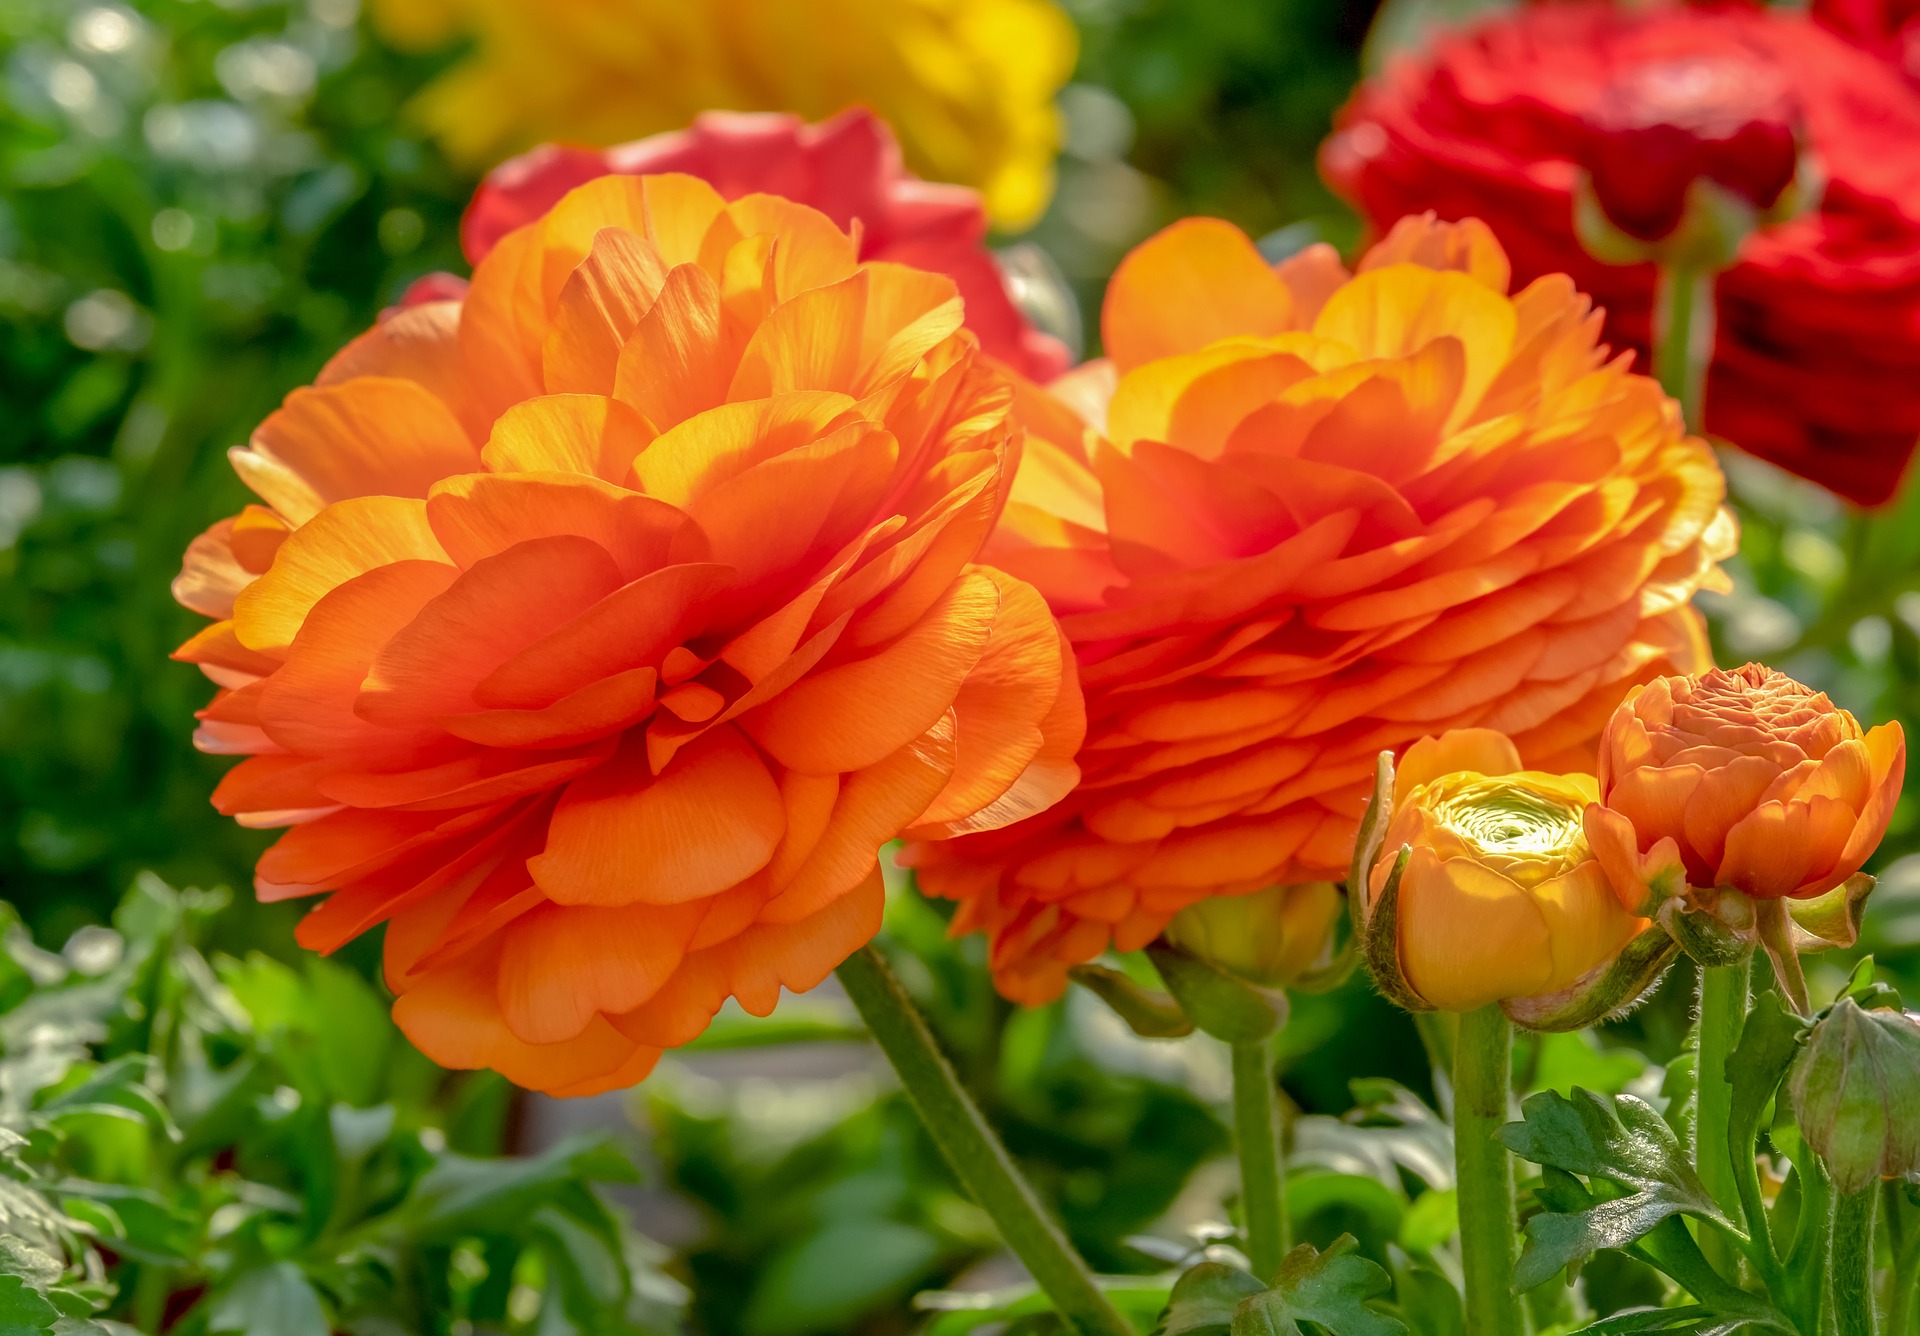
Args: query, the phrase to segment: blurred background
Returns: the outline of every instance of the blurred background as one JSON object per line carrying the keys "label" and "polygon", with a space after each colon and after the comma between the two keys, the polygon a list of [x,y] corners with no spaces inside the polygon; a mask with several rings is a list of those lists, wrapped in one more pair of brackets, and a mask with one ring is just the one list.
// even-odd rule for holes
{"label": "blurred background", "polygon": [[[216,816],[206,798],[228,763],[190,748],[192,717],[211,689],[166,654],[199,625],[167,592],[187,540],[246,499],[224,453],[418,276],[464,270],[456,224],[487,157],[434,131],[434,90],[473,56],[462,0],[392,0],[372,15],[353,0],[0,0],[0,890],[38,942],[56,947],[107,918],[137,873],[151,869],[173,886],[233,887],[233,902],[203,928],[209,953],[299,960],[289,933],[298,905],[255,906],[249,868],[270,837]],[[633,1096],[572,1105],[505,1100],[475,1142],[533,1151],[590,1122],[644,1131],[648,1182],[626,1196],[645,1229],[682,1252],[667,1268],[690,1288],[694,1329],[754,1336],[906,1330],[916,1288],[995,1282],[991,1228],[950,1183],[842,1007],[826,997],[800,1000],[766,1023],[735,1015]],[[1064,0],[1078,50],[1058,98],[1060,151],[1042,212],[994,240],[1054,305],[1052,324],[1094,353],[1103,281],[1126,249],[1174,217],[1202,212],[1232,219],[1278,256],[1317,239],[1351,250],[1361,226],[1316,179],[1313,153],[1362,66],[1462,4],[1321,0]],[[1138,1041],[1086,996],[1018,1015],[985,987],[974,942],[946,943],[941,909],[901,894],[888,933],[962,1068],[1098,1266],[1121,1272],[1158,1267],[1130,1235],[1176,1240],[1225,1217],[1225,1058],[1204,1041]],[[1708,607],[1723,662],[1763,656],[1866,718],[1920,723],[1920,495],[1869,517],[1743,456],[1727,460],[1746,535],[1733,593]],[[1429,1128],[1366,1078],[1391,1078],[1433,1100],[1423,1051],[1408,1021],[1356,984],[1302,1002],[1284,1040],[1297,1141],[1311,1170],[1293,1205],[1307,1238],[1354,1231],[1372,1253],[1423,1244],[1437,1225],[1415,1205],[1445,1186]],[[1536,1045],[1526,1058],[1531,1085],[1622,1087],[1679,1054],[1688,981],[1678,978],[1601,1047],[1575,1036]],[[1910,792],[1885,844],[1868,945],[1912,985],[1920,976],[1920,826]],[[1324,1139],[1327,1121],[1342,1116],[1375,1139]],[[1378,1043],[1325,1045],[1346,1026],[1369,1026]],[[363,946],[344,963],[374,981],[377,946]],[[475,1105],[472,1083],[428,1098]],[[1631,1298],[1633,1277],[1600,1278]]]}

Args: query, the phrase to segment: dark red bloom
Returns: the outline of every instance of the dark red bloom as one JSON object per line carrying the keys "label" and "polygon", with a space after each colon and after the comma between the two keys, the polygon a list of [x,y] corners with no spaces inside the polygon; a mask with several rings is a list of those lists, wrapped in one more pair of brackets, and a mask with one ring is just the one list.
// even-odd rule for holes
{"label": "dark red bloom", "polygon": [[1602,209],[1617,226],[1646,242],[1663,239],[1680,223],[1689,187],[1696,178],[1710,179],[1763,212],[1773,207],[1795,176],[1798,154],[1796,138],[1797,107],[1780,74],[1738,54],[1687,54],[1674,59],[1629,64],[1616,69],[1597,94],[1588,121],[1590,134],[1580,154]]}
{"label": "dark red bloom", "polygon": [[781,113],[705,112],[686,130],[662,134],[602,150],[546,144],[494,168],[476,192],[463,221],[462,242],[469,262],[477,264],[505,234],[545,214],[563,195],[584,182],[609,174],[685,173],[705,179],[729,199],[760,192],[777,194],[819,210],[845,230],[859,222],[862,260],[892,261],[943,274],[955,281],[965,302],[966,320],[986,351],[1031,379],[1047,381],[1065,370],[1072,360],[1061,342],[1029,326],[1012,301],[985,242],[987,221],[980,195],[964,187],[923,181],[905,170],[893,132],[869,111],[853,109],[815,125]]}
{"label": "dark red bloom", "polygon": [[1356,92],[1322,153],[1322,172],[1382,230],[1402,215],[1432,209],[1444,218],[1480,217],[1491,225],[1512,259],[1516,284],[1563,271],[1607,309],[1609,340],[1646,353],[1654,282],[1651,265],[1609,266],[1587,257],[1574,234],[1573,201],[1581,171],[1620,161],[1629,184],[1649,187],[1656,174],[1643,156],[1639,180],[1631,178],[1635,139],[1643,145],[1661,100],[1698,143],[1711,144],[1706,173],[1759,201],[1790,170],[1777,127],[1792,126],[1827,178],[1819,208],[1752,234],[1718,284],[1718,339],[1706,390],[1707,429],[1865,505],[1883,502],[1895,492],[1920,433],[1920,153],[1920,92],[1891,68],[1797,14],[1754,8],[1625,8],[1573,3],[1529,6],[1442,39],[1424,57],[1400,61]]}

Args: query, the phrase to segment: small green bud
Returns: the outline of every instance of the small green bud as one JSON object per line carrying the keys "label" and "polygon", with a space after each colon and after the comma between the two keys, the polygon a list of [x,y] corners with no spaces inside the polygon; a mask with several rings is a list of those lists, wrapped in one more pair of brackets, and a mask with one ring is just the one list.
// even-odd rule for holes
{"label": "small green bud", "polygon": [[1178,912],[1163,934],[1171,945],[1226,972],[1267,988],[1290,986],[1329,954],[1336,922],[1345,913],[1341,893],[1331,881],[1272,887],[1247,895],[1209,897]]}
{"label": "small green bud", "polygon": [[1904,1176],[1920,1169],[1920,1024],[1900,1010],[1864,1010],[1850,998],[1842,998],[1813,1028],[1789,1082],[1792,1105],[1804,1139],[1823,1160],[1838,1192],[1858,1192],[1882,1178]]}

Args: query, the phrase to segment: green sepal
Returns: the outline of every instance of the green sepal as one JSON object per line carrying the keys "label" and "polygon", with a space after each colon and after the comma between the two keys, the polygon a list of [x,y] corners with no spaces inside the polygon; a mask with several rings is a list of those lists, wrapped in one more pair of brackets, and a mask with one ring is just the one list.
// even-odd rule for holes
{"label": "green sepal", "polygon": [[1414,991],[1403,976],[1398,954],[1397,899],[1402,877],[1411,855],[1411,848],[1404,845],[1396,856],[1377,900],[1368,913],[1360,948],[1377,989],[1392,1002],[1410,1012],[1427,1012],[1435,1009]]}
{"label": "green sepal", "polygon": [[1729,911],[1739,917],[1750,905],[1738,891],[1721,890],[1713,910],[1696,907],[1684,896],[1669,898],[1660,904],[1655,916],[1658,923],[1689,957],[1704,967],[1718,967],[1736,964],[1750,957],[1756,945],[1750,923],[1729,923],[1727,917]]}
{"label": "green sepal", "polygon": [[1265,988],[1228,973],[1159,940],[1145,950],[1182,1012],[1203,1032],[1229,1043],[1259,1042],[1272,1036],[1285,1024],[1289,1006],[1284,990]]}
{"label": "green sepal", "polygon": [[1073,966],[1069,971],[1070,978],[1099,997],[1138,1035],[1149,1038],[1176,1038],[1192,1033],[1196,1025],[1171,995],[1143,986],[1121,971],[1094,962]]}
{"label": "green sepal", "polygon": [[1592,1026],[1634,1005],[1657,981],[1680,953],[1680,946],[1658,926],[1650,926],[1624,946],[1612,961],[1597,967],[1567,989],[1535,997],[1512,999],[1502,1003],[1503,1009],[1516,1024],[1531,1030],[1553,1032],[1578,1030]]}
{"label": "green sepal", "polygon": [[1920,1170],[1920,1025],[1902,1011],[1866,1010],[1845,996],[1813,1025],[1789,1081],[1792,1105],[1803,1139],[1820,1156],[1838,1193],[1857,1193],[1885,1178],[1900,1178]]}
{"label": "green sepal", "polygon": [[1392,814],[1395,771],[1392,751],[1382,751],[1377,757],[1373,792],[1360,820],[1349,871],[1348,894],[1356,937],[1364,937],[1369,916],[1368,885],[1371,870],[1379,855]]}
{"label": "green sepal", "polygon": [[1876,885],[1876,879],[1864,873],[1856,873],[1841,885],[1818,897],[1806,900],[1789,900],[1786,907],[1792,923],[1791,941],[1803,953],[1835,948],[1849,948],[1857,944],[1867,899]]}

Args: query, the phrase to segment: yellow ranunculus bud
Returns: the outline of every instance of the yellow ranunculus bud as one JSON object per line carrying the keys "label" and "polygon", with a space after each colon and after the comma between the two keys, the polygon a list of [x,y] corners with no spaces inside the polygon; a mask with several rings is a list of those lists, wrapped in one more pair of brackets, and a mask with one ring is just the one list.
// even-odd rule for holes
{"label": "yellow ranunculus bud", "polygon": [[1188,907],[1175,916],[1163,934],[1171,944],[1223,970],[1265,987],[1288,987],[1322,960],[1332,939],[1334,925],[1343,912],[1343,899],[1334,883],[1321,881],[1268,888],[1248,895],[1211,897]]}
{"label": "yellow ranunculus bud", "polygon": [[1597,791],[1593,777],[1525,771],[1507,737],[1487,730],[1464,730],[1414,744],[1402,762],[1383,853],[1369,875],[1369,898],[1380,899],[1400,849],[1410,851],[1397,886],[1397,957],[1404,982],[1419,999],[1434,1008],[1465,1013],[1488,1004],[1562,993],[1612,961],[1648,923],[1624,907],[1588,846],[1581,817]]}

